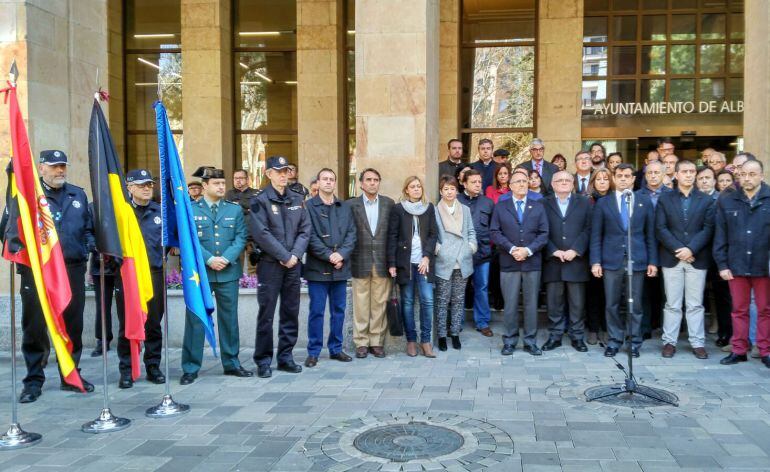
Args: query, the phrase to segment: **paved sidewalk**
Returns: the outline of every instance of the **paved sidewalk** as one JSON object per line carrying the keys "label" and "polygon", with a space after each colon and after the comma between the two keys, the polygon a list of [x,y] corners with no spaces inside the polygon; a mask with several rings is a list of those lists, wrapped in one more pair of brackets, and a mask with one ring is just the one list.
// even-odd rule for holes
{"label": "paved sidewalk", "polygon": [[[0,471],[42,470],[91,471],[146,470],[175,471],[274,470],[278,471],[335,470],[439,470],[564,471],[770,470],[770,371],[756,359],[730,368],[717,364],[722,354],[710,343],[708,361],[695,360],[684,341],[673,359],[660,358],[660,340],[646,341],[635,371],[642,383],[663,387],[679,395],[682,406],[634,410],[586,402],[580,396],[588,386],[622,380],[622,374],[596,345],[586,353],[578,353],[568,345],[535,358],[518,349],[511,358],[499,356],[500,337],[485,338],[469,328],[462,334],[463,350],[440,353],[438,359],[410,358],[401,353],[390,353],[386,359],[369,358],[345,364],[329,360],[325,352],[317,367],[297,375],[275,372],[271,380],[226,378],[208,351],[204,369],[194,385],[178,386],[180,350],[172,351],[173,397],[192,406],[190,414],[175,419],[155,420],[144,418],[144,409],[159,402],[164,388],[141,380],[131,390],[118,390],[115,351],[110,352],[111,372],[109,382],[113,413],[133,419],[133,424],[127,431],[96,436],[80,432],[80,425],[96,417],[102,405],[101,387],[88,396],[58,391],[58,378],[48,382],[38,402],[19,406],[23,428],[45,435],[40,446],[18,451],[0,452]],[[387,463],[369,460],[351,446],[354,433],[374,426],[412,420],[464,430],[465,447],[454,456],[414,463]],[[8,427],[9,356],[0,356],[0,429]],[[85,357],[82,363],[84,377],[99,385],[102,360]],[[250,350],[240,354],[245,367],[254,369]],[[298,349],[297,361],[305,360],[305,349]],[[53,364],[46,374],[56,376]]]}

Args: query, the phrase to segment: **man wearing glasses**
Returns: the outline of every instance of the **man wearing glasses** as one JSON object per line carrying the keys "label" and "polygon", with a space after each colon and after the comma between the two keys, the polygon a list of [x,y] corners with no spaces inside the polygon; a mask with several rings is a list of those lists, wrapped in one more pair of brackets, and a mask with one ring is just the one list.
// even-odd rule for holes
{"label": "man wearing glasses", "polygon": [[660,160],[663,161],[667,155],[675,154],[675,146],[671,138],[667,137],[662,138],[658,139],[658,146],[657,150],[659,155]]}
{"label": "man wearing glasses", "polygon": [[547,162],[544,158],[545,147],[543,141],[536,137],[531,143],[529,148],[531,160],[524,162],[518,166],[530,171],[535,170],[541,176],[543,193],[547,195],[552,192],[551,181],[554,174],[559,171],[558,167],[554,164]]}
{"label": "man wearing glasses", "polygon": [[[159,367],[161,359],[162,339],[161,321],[164,313],[163,298],[162,246],[161,235],[162,231],[161,208],[159,204],[152,200],[154,187],[153,177],[147,169],[130,170],[126,175],[127,190],[131,196],[131,202],[144,239],[150,267],[154,295],[148,304],[148,314],[145,324],[144,361],[148,381],[158,384],[165,383],[165,377]],[[119,360],[119,369],[120,373],[119,388],[131,388],[133,384],[131,373],[130,345],[125,336],[124,296],[118,270],[116,272],[116,301],[119,323],[119,333],[117,349]]]}

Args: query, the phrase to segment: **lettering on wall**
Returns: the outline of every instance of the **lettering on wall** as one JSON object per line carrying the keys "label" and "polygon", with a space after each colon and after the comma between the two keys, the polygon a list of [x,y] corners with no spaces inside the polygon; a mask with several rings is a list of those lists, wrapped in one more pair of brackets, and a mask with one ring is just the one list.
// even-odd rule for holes
{"label": "lettering on wall", "polygon": [[692,101],[678,102],[665,102],[643,103],[630,102],[624,103],[617,103],[597,104],[594,109],[594,115],[626,115],[671,114],[712,113],[743,113],[743,100],[736,101],[704,101],[696,102]]}

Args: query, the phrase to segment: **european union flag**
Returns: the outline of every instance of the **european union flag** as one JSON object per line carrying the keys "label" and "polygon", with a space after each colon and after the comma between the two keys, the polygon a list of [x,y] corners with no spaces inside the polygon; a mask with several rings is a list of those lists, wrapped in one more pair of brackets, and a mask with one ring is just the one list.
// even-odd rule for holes
{"label": "european union flag", "polygon": [[214,304],[200,245],[195,226],[191,204],[188,194],[182,164],[173,138],[165,107],[158,100],[154,105],[156,120],[161,177],[160,176],[162,218],[163,226],[162,243],[164,247],[179,247],[185,303],[188,311],[199,317],[204,326],[207,340],[216,356],[216,342],[212,314],[214,310]]}

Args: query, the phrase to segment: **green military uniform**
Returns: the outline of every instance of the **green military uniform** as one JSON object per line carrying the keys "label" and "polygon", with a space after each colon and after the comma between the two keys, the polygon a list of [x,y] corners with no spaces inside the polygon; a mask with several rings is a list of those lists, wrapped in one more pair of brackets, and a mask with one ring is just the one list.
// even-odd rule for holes
{"label": "green military uniform", "polygon": [[[221,359],[225,372],[241,368],[238,358],[239,346],[238,309],[239,280],[242,274],[239,258],[246,244],[247,231],[241,206],[222,199],[216,205],[203,198],[191,204],[204,261],[208,262],[211,257],[223,257],[231,263],[219,272],[207,267],[208,280],[216,298],[216,311]],[[187,374],[196,374],[201,367],[204,343],[204,327],[198,317],[188,312],[186,317],[182,361],[183,372]]]}

